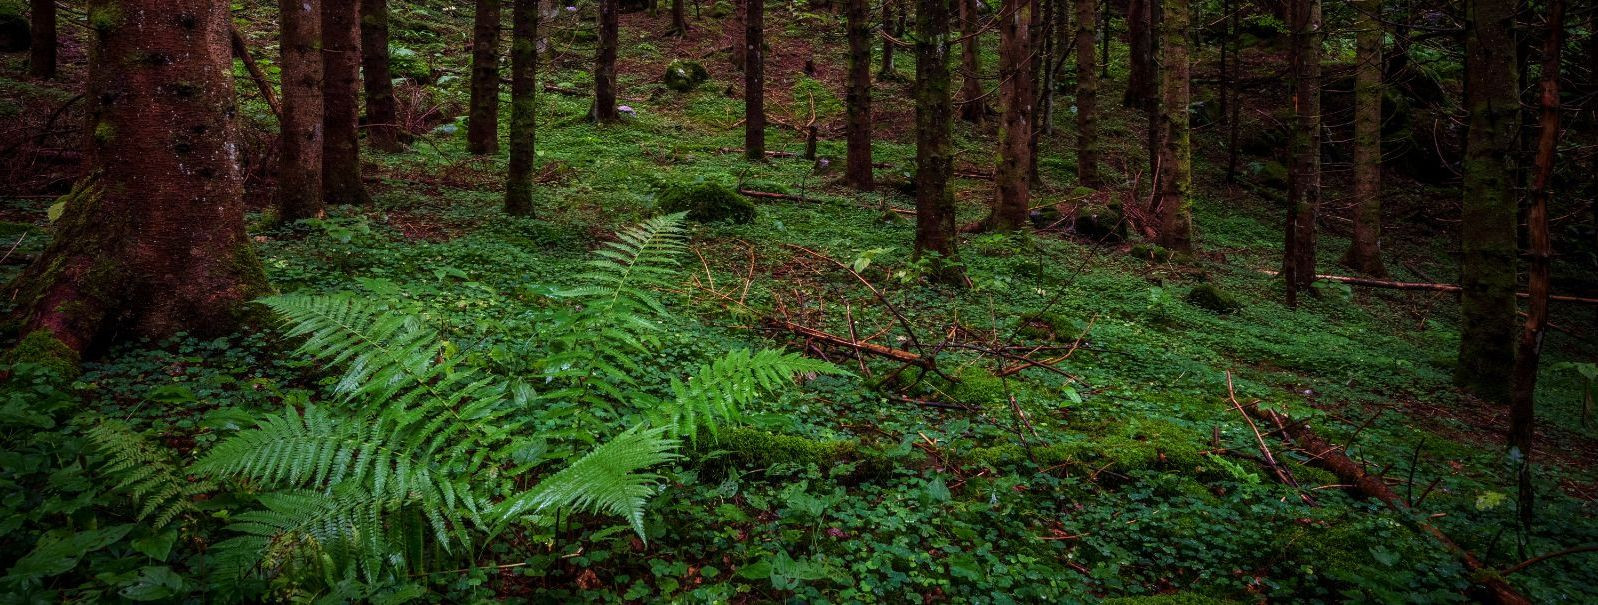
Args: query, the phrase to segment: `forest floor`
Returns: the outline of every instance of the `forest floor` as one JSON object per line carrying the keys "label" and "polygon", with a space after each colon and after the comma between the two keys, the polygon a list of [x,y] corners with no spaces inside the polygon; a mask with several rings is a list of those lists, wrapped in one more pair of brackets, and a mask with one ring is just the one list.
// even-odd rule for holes
{"label": "forest floor", "polygon": [[[768,75],[769,149],[796,154],[804,149],[799,127],[815,117],[830,172],[792,156],[753,165],[742,160],[742,80],[725,59],[731,36],[716,19],[694,19],[687,39],[664,38],[669,16],[623,15],[619,95],[637,114],[611,126],[587,123],[588,97],[551,92],[539,98],[537,219],[507,218],[501,214],[505,157],[466,155],[462,129],[446,125],[418,138],[405,154],[366,156],[374,207],[333,207],[327,220],[251,230],[270,276],[279,291],[348,291],[427,317],[462,351],[502,351],[509,334],[537,333],[526,310],[550,305],[542,286],[565,286],[615,230],[655,214],[654,194],[664,184],[703,179],[806,199],[760,199],[754,223],[693,225],[678,284],[665,298],[674,314],[638,381],[663,393],[670,380],[734,347],[788,347],[826,358],[855,375],[816,378],[753,411],[751,423],[664,472],[670,485],[648,509],[647,545],[601,517],[579,516],[550,531],[521,535],[481,556],[487,573],[433,578],[438,590],[485,590],[535,601],[1039,602],[1151,597],[1148,602],[1462,602],[1471,576],[1453,556],[1382,507],[1353,497],[1270,430],[1263,438],[1302,488],[1278,482],[1235,401],[1280,409],[1340,445],[1491,568],[1505,568],[1533,555],[1598,541],[1598,429],[1582,424],[1580,375],[1557,364],[1598,358],[1598,319],[1590,309],[1556,304],[1539,386],[1538,519],[1529,536],[1515,531],[1514,489],[1503,448],[1506,411],[1455,392],[1449,381],[1458,338],[1456,301],[1445,294],[1325,287],[1295,310],[1283,306],[1280,282],[1281,210],[1260,173],[1269,158],[1246,156],[1244,184],[1227,185],[1217,131],[1200,131],[1196,141],[1198,259],[1183,264],[1137,257],[1148,247],[1055,229],[1016,235],[962,235],[959,249],[973,287],[952,290],[923,284],[911,255],[911,222],[881,208],[911,208],[913,53],[899,51],[898,80],[878,83],[874,116],[879,191],[860,195],[841,186],[843,43],[828,15],[772,16]],[[277,335],[260,333],[215,340],[127,344],[90,365],[73,387],[90,409],[131,421],[185,453],[217,439],[216,410],[270,410],[329,381],[315,366],[284,353]],[[1056,117],[1061,133],[1043,139],[1036,204],[1054,203],[1068,217],[1078,205],[1132,200],[1142,158],[1142,116],[1118,105],[1124,56],[1117,47],[1104,97],[1107,191],[1075,187],[1068,96]],[[465,23],[436,1],[396,5],[395,41],[450,78],[406,106],[419,124],[459,109]],[[1513,585],[1539,602],[1598,600],[1598,575],[1588,554],[1550,559],[1511,576]],[[1454,275],[1450,238],[1396,224],[1388,252],[1395,279],[1446,282]],[[910,368],[770,327],[775,319],[936,359],[936,372]],[[540,75],[552,90],[588,91],[586,46],[556,36],[554,66]],[[956,123],[960,173],[991,173],[995,127]],[[38,253],[48,199],[8,200],[9,237],[25,234],[14,254]],[[712,79],[690,93],[666,91],[660,76],[673,59],[702,60]],[[982,177],[955,181],[961,224],[981,218],[994,186]],[[1338,217],[1329,216],[1319,266],[1332,273],[1348,243]],[[1236,309],[1216,311],[1188,301],[1205,284],[1237,299]],[[1403,182],[1393,196],[1433,201],[1448,190]],[[1021,356],[1052,362],[1009,372]]]}

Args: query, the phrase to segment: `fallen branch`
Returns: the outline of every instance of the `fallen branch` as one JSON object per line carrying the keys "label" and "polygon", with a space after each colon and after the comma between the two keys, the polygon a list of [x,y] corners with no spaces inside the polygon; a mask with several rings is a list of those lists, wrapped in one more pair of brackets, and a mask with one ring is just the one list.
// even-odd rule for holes
{"label": "fallen branch", "polygon": [[1565,549],[1558,551],[1537,556],[1505,569],[1499,573],[1505,576],[1513,574],[1542,561],[1568,555],[1581,553],[1598,551],[1598,544],[1589,544]]}
{"label": "fallen branch", "polygon": [[1412,527],[1434,538],[1463,562],[1470,573],[1470,580],[1486,590],[1492,602],[1507,605],[1531,604],[1529,600],[1514,590],[1501,575],[1483,565],[1480,560],[1431,523],[1415,517],[1414,510],[1402,501],[1388,486],[1381,476],[1367,473],[1364,467],[1344,454],[1341,447],[1332,444],[1315,434],[1307,425],[1294,423],[1283,414],[1254,405],[1243,407],[1247,414],[1266,420],[1283,427],[1285,433],[1297,447],[1309,454],[1311,462],[1333,473],[1357,493],[1377,500],[1410,521]]}
{"label": "fallen branch", "polygon": [[924,368],[932,368],[931,360],[914,352],[891,348],[873,343],[853,340],[777,318],[766,318],[763,323],[772,328],[784,330],[807,338],[838,346],[846,347],[877,356]]}
{"label": "fallen branch", "polygon": [[1228,400],[1243,417],[1254,434],[1264,461],[1281,482],[1298,490],[1301,498],[1305,503],[1314,506],[1316,502],[1308,493],[1304,491],[1289,470],[1277,461],[1251,416],[1244,409],[1243,405],[1237,400],[1230,371],[1226,375]]}
{"label": "fallen branch", "polygon": [[[1316,280],[1327,281],[1367,287],[1417,291],[1430,291],[1454,293],[1462,292],[1461,286],[1453,284],[1417,282],[1406,282],[1333,275],[1315,275]],[[1563,295],[1549,295],[1550,300],[1588,304],[1598,304],[1598,298]],[[1269,275],[1279,275],[1277,271],[1261,270],[1260,272]],[[1517,292],[1517,296],[1521,298],[1528,298],[1530,293],[1522,292]]]}
{"label": "fallen branch", "polygon": [[821,200],[796,195],[773,192],[766,192],[739,188],[738,193],[749,197],[765,199],[774,199],[795,201],[813,203],[821,203]]}
{"label": "fallen branch", "polygon": [[273,90],[272,86],[261,68],[249,52],[246,42],[237,27],[229,25],[232,53],[242,61],[248,72],[260,91],[265,101],[275,116],[281,119],[282,115],[282,108]]}
{"label": "fallen branch", "polygon": [[[545,84],[544,91],[571,96],[587,97],[593,94],[589,91],[570,89],[557,86],[553,84]],[[638,97],[618,97],[616,98],[631,102],[644,102],[649,99]]]}

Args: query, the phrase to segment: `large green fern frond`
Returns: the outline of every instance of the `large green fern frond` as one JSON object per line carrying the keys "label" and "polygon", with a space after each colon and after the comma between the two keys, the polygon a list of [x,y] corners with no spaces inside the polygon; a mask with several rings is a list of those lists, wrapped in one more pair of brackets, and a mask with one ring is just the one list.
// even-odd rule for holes
{"label": "large green fern frond", "polygon": [[102,420],[88,431],[88,436],[105,460],[103,471],[117,482],[112,489],[122,492],[132,499],[138,507],[137,518],[157,528],[164,527],[179,516],[198,512],[194,497],[209,492],[216,487],[213,482],[202,480],[190,480],[170,454],[154,445],[122,421]]}
{"label": "large green fern frond", "polygon": [[671,383],[674,398],[665,402],[654,413],[656,425],[668,427],[675,435],[696,439],[701,429],[715,436],[721,424],[738,420],[742,409],[754,403],[763,394],[774,392],[789,384],[796,374],[848,374],[844,370],[830,363],[805,357],[796,353],[768,349],[755,352],[739,348],[710,363],[702,365],[696,374],[686,382],[673,379]]}
{"label": "large green fern frond", "polygon": [[676,458],[677,441],[668,437],[664,429],[634,427],[599,446],[560,471],[544,479],[532,489],[508,498],[495,507],[489,516],[497,521],[496,527],[501,528],[523,515],[552,510],[570,510],[608,513],[626,518],[640,537],[644,537],[643,510],[649,497],[656,491],[658,476],[644,470]]}

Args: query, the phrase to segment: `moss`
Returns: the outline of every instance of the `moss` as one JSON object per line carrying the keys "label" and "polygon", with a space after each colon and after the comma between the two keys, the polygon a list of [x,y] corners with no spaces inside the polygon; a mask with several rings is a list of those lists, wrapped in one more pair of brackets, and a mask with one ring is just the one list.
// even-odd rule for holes
{"label": "moss", "polygon": [[120,7],[114,4],[101,4],[91,9],[88,14],[88,23],[91,28],[103,35],[113,30],[121,24],[123,17]]}
{"label": "moss", "polygon": [[667,67],[663,76],[663,81],[668,89],[678,92],[687,92],[692,90],[709,79],[708,71],[699,63],[694,61],[674,60]]}
{"label": "moss", "polygon": [[96,124],[94,129],[93,136],[96,143],[105,144],[113,140],[115,133],[115,127],[108,122],[102,122]]}
{"label": "moss", "polygon": [[1233,296],[1222,291],[1212,284],[1202,284],[1193,288],[1185,298],[1186,302],[1192,305],[1222,314],[1234,313],[1242,308],[1242,304]]}
{"label": "moss", "polygon": [[45,330],[34,330],[21,339],[12,349],[0,357],[0,361],[8,365],[23,363],[37,364],[63,377],[76,377],[79,372],[80,354]]}
{"label": "moss", "polygon": [[1103,241],[1120,241],[1125,239],[1127,233],[1124,218],[1119,205],[1115,204],[1102,205],[1098,204],[1088,204],[1077,209],[1075,217],[1075,231],[1078,235]]}
{"label": "moss", "polygon": [[1148,243],[1140,243],[1135,245],[1131,248],[1129,253],[1132,257],[1153,262],[1164,262],[1170,259],[1171,254],[1169,250],[1156,244]]}
{"label": "moss", "polygon": [[1193,592],[1184,592],[1186,591],[1157,595],[1120,597],[1105,599],[1102,603],[1109,605],[1229,605],[1236,602]]}
{"label": "moss", "polygon": [[846,463],[856,463],[855,476],[880,476],[892,471],[894,463],[878,453],[862,448],[858,439],[830,440],[772,433],[752,428],[736,427],[723,429],[715,438],[702,437],[693,450],[695,454],[702,456],[714,451],[725,452],[717,460],[743,467],[761,468],[780,463],[789,463],[827,468]]}
{"label": "moss", "polygon": [[714,181],[697,180],[692,182],[667,184],[657,194],[658,207],[663,211],[669,213],[686,212],[689,219],[701,223],[721,222],[726,221],[746,225],[754,220],[756,213],[754,205],[727,185]]}
{"label": "moss", "polygon": [[1052,340],[1058,342],[1071,342],[1081,335],[1082,327],[1079,323],[1060,314],[1059,313],[1029,313],[1021,315],[1018,319],[1017,335],[1034,340]]}

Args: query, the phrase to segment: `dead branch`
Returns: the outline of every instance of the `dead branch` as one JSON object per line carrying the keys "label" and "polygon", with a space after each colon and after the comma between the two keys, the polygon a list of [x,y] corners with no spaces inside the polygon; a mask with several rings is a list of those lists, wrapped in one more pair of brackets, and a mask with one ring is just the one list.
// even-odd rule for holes
{"label": "dead branch", "polygon": [[769,327],[787,331],[812,340],[853,349],[862,352],[920,367],[929,369],[933,366],[931,360],[916,353],[867,342],[853,340],[778,318],[767,318],[761,322]]}
{"label": "dead branch", "polygon": [[1537,556],[1505,569],[1499,573],[1505,576],[1513,574],[1542,561],[1573,554],[1598,551],[1598,544],[1589,544],[1565,549],[1558,551]]}
{"label": "dead branch", "polygon": [[790,194],[759,191],[739,188],[737,193],[750,197],[764,199],[773,199],[794,201],[812,203],[822,203],[821,200]]}
{"label": "dead branch", "polygon": [[1301,498],[1305,503],[1314,506],[1314,499],[1306,492],[1300,486],[1289,470],[1277,461],[1257,426],[1241,404],[1236,398],[1231,374],[1230,370],[1226,374],[1228,400],[1243,417],[1253,433],[1265,463],[1270,468],[1280,481],[1298,491]]}
{"label": "dead branch", "polygon": [[248,72],[274,115],[281,119],[282,115],[282,108],[273,90],[272,86],[260,66],[249,52],[247,44],[236,26],[229,25],[232,50],[233,54],[242,61]]}
{"label": "dead branch", "polygon": [[[1327,281],[1359,286],[1416,291],[1430,291],[1454,293],[1458,293],[1462,290],[1461,286],[1453,284],[1395,281],[1333,275],[1315,275],[1316,280]],[[1550,295],[1550,300],[1587,304],[1598,304],[1598,298],[1563,295]],[[1261,273],[1274,276],[1279,272],[1261,269]],[[1528,292],[1517,292],[1517,297],[1524,298],[1530,297]]]}

